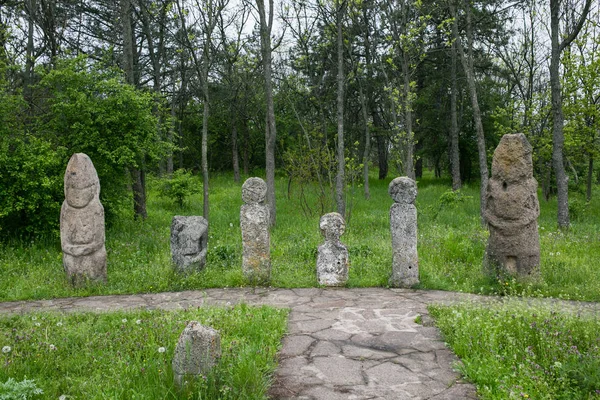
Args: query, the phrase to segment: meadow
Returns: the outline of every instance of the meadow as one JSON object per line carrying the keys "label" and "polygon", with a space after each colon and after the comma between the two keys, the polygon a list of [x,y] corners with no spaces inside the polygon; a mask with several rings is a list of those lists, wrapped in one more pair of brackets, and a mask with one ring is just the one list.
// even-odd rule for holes
{"label": "meadow", "polygon": [[[282,337],[286,330],[287,311],[264,307],[250,307],[243,304],[225,308],[201,308],[182,311],[150,311],[144,310],[96,314],[92,313],[63,314],[59,313],[37,313],[20,316],[0,316],[0,399],[9,399],[255,399],[266,398]],[[189,320],[196,320],[220,331],[222,353],[218,363],[210,373],[195,380],[191,380],[181,389],[175,386],[171,364],[177,339]]]}
{"label": "meadow", "polygon": [[[286,312],[263,308],[255,309],[241,305],[232,309],[204,309],[173,313],[142,311],[101,315],[85,314],[38,314],[0,318],[0,345],[12,347],[10,352],[0,354],[0,385],[27,390],[27,377],[36,377],[33,386],[44,390],[49,399],[64,395],[91,399],[103,395],[118,398],[264,398],[275,363],[274,356],[285,329]],[[183,277],[172,271],[169,243],[171,218],[175,215],[200,215],[202,207],[201,194],[189,195],[181,205],[161,192],[164,180],[152,176],[148,182],[148,219],[135,222],[126,209],[110,220],[107,228],[108,282],[74,289],[65,278],[58,235],[32,241],[4,240],[0,245],[0,301],[112,294],[145,293],[216,287],[245,287],[241,269],[242,248],[239,221],[242,182],[236,184],[229,173],[211,177],[208,260],[204,270]],[[587,204],[576,190],[570,193],[572,225],[568,231],[558,231],[556,224],[556,200],[540,200],[541,278],[526,283],[484,275],[482,262],[488,235],[479,220],[478,186],[466,184],[459,193],[449,191],[450,182],[426,176],[418,181],[418,245],[421,288],[510,296],[535,296],[600,301],[599,261],[600,257],[600,199]],[[597,360],[581,354],[598,355],[597,321],[514,305],[492,309],[474,306],[432,307],[430,311],[451,347],[464,360],[460,371],[477,386],[482,398],[595,398],[599,384]],[[316,187],[308,185],[300,189],[284,177],[277,177],[277,225],[271,230],[272,287],[315,287],[317,246],[323,241],[318,228],[321,211]],[[348,195],[349,214],[343,241],[350,251],[349,287],[387,286],[391,268],[391,238],[389,228],[389,211],[392,201],[387,193],[388,181],[371,180],[371,199],[364,199],[361,187],[350,188]],[[214,374],[199,381],[184,394],[174,390],[169,362],[176,338],[189,318],[206,322],[222,330],[225,356]],[[119,366],[99,390],[100,376],[109,364]],[[252,381],[249,394],[235,382]],[[113,344],[110,332],[120,332],[119,340]],[[254,351],[259,344],[269,349],[265,354]],[[249,354],[239,362],[231,354]],[[93,337],[89,350],[81,343]],[[144,390],[149,381],[159,382]],[[194,184],[200,187],[200,180],[194,176]],[[261,327],[251,324],[261,320]]]}
{"label": "meadow", "polygon": [[[176,275],[171,267],[169,242],[171,218],[175,215],[201,215],[202,194],[189,195],[181,208],[173,199],[160,195],[161,179],[150,179],[148,187],[148,219],[135,222],[126,211],[110,221],[106,234],[108,257],[108,283],[103,285],[90,285],[84,288],[72,288],[64,276],[60,244],[57,235],[33,241],[5,240],[0,246],[0,301],[53,298],[57,297],[174,291],[215,287],[237,287],[245,285],[241,270],[242,251],[239,212],[241,204],[241,183],[235,183],[230,173],[212,176],[211,182],[208,261],[205,270],[185,276]],[[511,280],[499,281],[484,275],[482,261],[488,234],[481,226],[478,213],[478,186],[465,185],[458,195],[448,190],[449,182],[426,177],[418,181],[418,245],[421,288],[489,294],[543,296],[582,300],[600,300],[600,282],[597,262],[600,258],[600,201],[596,198],[587,205],[578,192],[571,193],[573,222],[570,231],[558,231],[556,224],[556,199],[546,201],[540,198],[541,280],[524,284]],[[308,191],[307,204],[312,205],[312,213],[306,212],[296,191],[288,193],[288,180],[280,176],[277,181],[277,224],[271,231],[272,287],[317,287],[315,267],[318,245],[323,241],[318,228],[320,214],[314,192]],[[349,287],[387,286],[391,270],[391,237],[389,229],[389,211],[392,201],[387,192],[388,180],[371,179],[371,199],[365,200],[360,187],[349,190],[349,216],[342,242],[348,246],[350,257]]]}

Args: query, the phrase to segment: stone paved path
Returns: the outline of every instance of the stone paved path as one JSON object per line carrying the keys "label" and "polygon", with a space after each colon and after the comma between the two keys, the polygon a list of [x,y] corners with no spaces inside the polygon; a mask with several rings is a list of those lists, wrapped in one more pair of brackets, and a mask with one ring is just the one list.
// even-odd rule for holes
{"label": "stone paved path", "polygon": [[[460,380],[459,374],[451,369],[457,359],[441,340],[437,329],[428,323],[427,304],[461,301],[498,301],[494,298],[449,292],[375,288],[355,289],[288,289],[246,288],[241,289],[214,289],[169,293],[58,299],[39,301],[0,303],[0,314],[47,310],[72,311],[105,311],[121,309],[144,308],[178,309],[206,305],[222,305],[243,302],[253,305],[267,305],[291,308],[288,330],[280,355],[280,362],[270,394],[275,399],[325,399],[329,400],[406,399],[476,399],[474,386]],[[563,302],[549,299],[522,300],[549,304],[576,312],[599,313],[600,307],[598,303]],[[425,324],[417,324],[415,320],[420,314]]]}

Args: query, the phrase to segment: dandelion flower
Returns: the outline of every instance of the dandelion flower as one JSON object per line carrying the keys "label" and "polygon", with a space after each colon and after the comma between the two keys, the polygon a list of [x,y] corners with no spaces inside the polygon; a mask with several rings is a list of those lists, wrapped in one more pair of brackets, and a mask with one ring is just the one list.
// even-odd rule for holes
{"label": "dandelion flower", "polygon": [[34,315],[32,318],[32,321],[36,321],[37,319],[36,315],[35,317]]}
{"label": "dandelion flower", "polygon": [[63,323],[61,322],[57,322],[56,326],[59,327],[63,326]]}
{"label": "dandelion flower", "polygon": [[233,223],[230,223],[230,227],[233,227]]}
{"label": "dandelion flower", "polygon": [[122,323],[127,323],[127,319],[125,317],[123,320],[122,318]]}
{"label": "dandelion flower", "polygon": [[64,395],[59,396],[58,400],[67,400],[68,398],[68,396],[63,394]]}
{"label": "dandelion flower", "polygon": [[142,321],[139,319],[137,321],[136,319],[136,324],[139,324],[137,325],[141,324]]}
{"label": "dandelion flower", "polygon": [[51,344],[50,343],[49,348],[52,352],[53,351],[57,349],[55,345]]}
{"label": "dandelion flower", "polygon": [[35,326],[40,327],[41,325],[41,323],[37,322],[36,321]]}
{"label": "dandelion flower", "polygon": [[166,348],[164,347],[159,347],[158,350],[159,353],[164,353],[166,350]]}
{"label": "dandelion flower", "polygon": [[2,348],[2,353],[6,354],[10,352],[13,349],[9,346],[5,346],[3,347]]}

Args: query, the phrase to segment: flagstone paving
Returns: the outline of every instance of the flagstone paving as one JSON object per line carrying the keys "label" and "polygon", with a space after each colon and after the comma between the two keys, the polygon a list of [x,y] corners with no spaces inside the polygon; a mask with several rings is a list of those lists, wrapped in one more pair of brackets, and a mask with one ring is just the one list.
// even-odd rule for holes
{"label": "flagstone paving", "polygon": [[[461,380],[454,368],[458,360],[443,342],[437,329],[433,327],[427,312],[427,304],[465,301],[486,302],[498,301],[498,298],[451,292],[376,288],[350,289],[321,289],[225,288],[155,294],[121,295],[0,303],[0,314],[53,310],[68,312],[77,311],[93,311],[98,312],[139,308],[179,309],[207,305],[225,305],[243,302],[252,305],[267,305],[290,308],[288,331],[279,355],[279,366],[269,395],[276,399],[374,400],[379,399],[477,399],[474,386]],[[599,314],[600,308],[597,303],[570,302],[548,299],[527,299],[522,301],[530,303],[541,303],[575,312]],[[420,315],[422,324],[415,322]]]}

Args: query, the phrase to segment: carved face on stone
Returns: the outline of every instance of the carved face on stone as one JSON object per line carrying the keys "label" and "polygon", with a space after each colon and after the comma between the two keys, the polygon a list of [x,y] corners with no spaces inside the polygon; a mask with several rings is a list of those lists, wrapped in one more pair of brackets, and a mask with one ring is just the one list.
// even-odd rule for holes
{"label": "carved face on stone", "polygon": [[407,177],[397,177],[390,182],[388,189],[389,194],[396,203],[413,204],[416,198],[417,194],[417,190],[415,181]]}
{"label": "carved face on stone", "polygon": [[194,256],[198,254],[202,251],[202,245],[201,240],[203,232],[198,230],[196,226],[190,225],[185,225],[179,234],[178,238],[179,246],[181,253],[185,256]]}
{"label": "carved face on stone", "polygon": [[330,240],[337,241],[343,234],[345,230],[345,222],[343,218],[340,214],[334,212],[323,215],[320,220],[320,227],[321,233],[325,238],[326,240]]}
{"label": "carved face on stone", "polygon": [[267,187],[266,183],[261,179],[256,177],[252,177],[245,181],[242,187],[242,200],[247,204],[259,203],[263,203],[266,199]]}
{"label": "carved face on stone", "polygon": [[88,205],[93,199],[98,197],[99,193],[99,181],[97,173],[90,158],[86,155],[82,153],[74,153],[67,166],[64,178],[64,187],[65,199],[70,206],[76,208],[82,208]]}
{"label": "carved face on stone", "polygon": [[528,179],[533,177],[532,148],[524,135],[520,133],[518,134],[505,134],[502,138],[494,153],[492,164],[492,178],[506,183],[506,185],[516,182]]}

